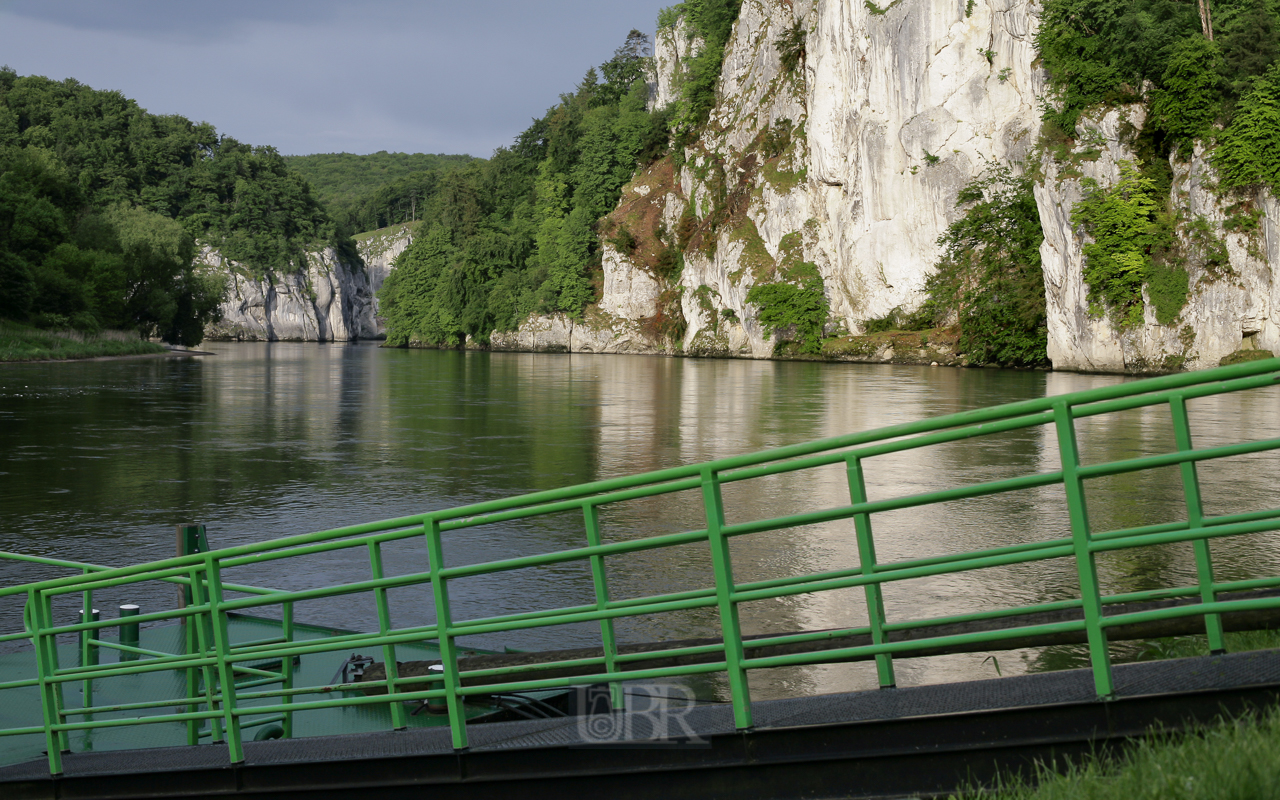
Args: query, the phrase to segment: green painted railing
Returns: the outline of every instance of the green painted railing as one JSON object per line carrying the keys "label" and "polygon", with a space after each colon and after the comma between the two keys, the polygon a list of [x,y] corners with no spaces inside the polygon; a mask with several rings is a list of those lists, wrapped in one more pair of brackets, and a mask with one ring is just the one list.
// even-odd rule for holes
{"label": "green painted railing", "polygon": [[[1221,616],[1228,611],[1280,607],[1280,597],[1220,602],[1219,593],[1280,585],[1280,576],[1230,582],[1214,579],[1210,541],[1280,529],[1280,508],[1213,517],[1203,514],[1197,463],[1280,448],[1280,438],[1196,449],[1186,414],[1188,400],[1280,384],[1280,358],[1200,372],[1174,375],[972,411],[705,463],[411,516],[1,589],[0,595],[25,594],[25,632],[35,648],[38,675],[0,687],[38,686],[44,718],[0,735],[43,733],[47,740],[51,774],[60,774],[69,731],[185,720],[194,744],[197,725],[207,719],[234,764],[243,760],[242,728],[248,715],[282,715],[288,734],[293,714],[307,709],[387,703],[396,729],[406,727],[405,702],[431,699],[447,703],[454,747],[467,748],[467,728],[461,705],[468,696],[606,682],[613,686],[615,707],[622,701],[619,681],[726,672],[736,727],[751,728],[750,670],[820,663],[855,656],[874,657],[881,686],[895,685],[893,657],[919,650],[1057,632],[1086,632],[1097,695],[1105,699],[1113,695],[1107,628],[1172,616],[1203,616],[1212,650],[1224,649]],[[885,512],[1054,485],[1064,486],[1071,536],[953,555],[881,563],[876,558],[873,518]],[[868,501],[864,463],[871,457],[1035,427],[1051,427],[1057,439],[1059,469],[909,496]],[[116,664],[59,664],[55,637],[76,635],[85,640],[120,620],[58,622],[53,603],[64,596],[108,589],[157,579],[190,586],[191,604],[135,617],[138,622],[187,619],[187,651]],[[886,617],[881,586],[897,581],[1060,558],[1074,558],[1080,596],[1069,600],[940,618],[893,621]],[[604,655],[559,664],[599,668],[595,674],[554,680],[521,677],[530,667],[459,671],[457,642],[459,637],[584,622],[598,623]],[[458,619],[449,606],[451,580],[569,562],[586,562],[594,582],[595,603],[475,619]],[[734,580],[729,545],[736,536],[848,520],[861,559],[858,567],[744,583]],[[1087,510],[1088,479],[1172,466],[1179,468],[1187,519],[1120,530],[1092,531]],[[743,640],[738,612],[741,603],[863,586],[870,623],[863,628]],[[727,522],[721,488],[726,484],[844,464],[850,502],[779,517]],[[483,526],[566,512],[582,515],[583,546],[485,563],[449,564],[443,556],[443,538]],[[286,674],[263,673],[256,687],[234,680],[254,662],[357,648],[378,648],[387,667],[386,679],[360,685],[385,690],[385,695],[331,695],[319,700],[293,701],[316,688],[292,686]],[[1074,429],[1081,418],[1158,405],[1169,407],[1177,449],[1165,454],[1083,465]],[[713,583],[695,590],[615,600],[609,592],[605,560],[624,570],[626,554],[695,543],[710,545]],[[78,719],[93,709],[67,707],[62,689],[68,683],[158,670],[186,671],[187,697],[143,700],[137,709],[181,705],[185,710],[124,719]],[[223,572],[237,567],[351,548],[366,550],[371,568],[369,580],[302,591],[265,590],[224,584]],[[1197,578],[1195,586],[1104,596],[1098,583],[1097,553],[1191,541]],[[700,608],[717,609],[724,644],[620,655],[613,628],[616,619]],[[603,542],[600,511],[618,503],[681,492],[698,492],[705,513],[702,527],[632,540]],[[292,606],[299,601],[371,593],[380,623],[378,631],[310,641],[292,640]],[[1082,609],[1082,620],[895,642],[890,633],[929,625],[1066,608]],[[234,645],[228,641],[227,614],[282,607],[285,621],[283,639]],[[436,624],[396,628],[392,623],[389,589],[430,586]],[[437,638],[445,667],[441,676],[403,678],[397,673],[394,646]],[[404,539],[421,539],[430,563],[427,572],[387,576],[382,545]],[[871,635],[871,645],[769,657],[751,655],[754,648],[857,633]],[[1199,597],[1200,604],[1103,617],[1105,603],[1181,596]],[[723,656],[708,664],[623,672],[627,661],[709,652]],[[464,686],[464,678],[496,677],[506,682]]]}

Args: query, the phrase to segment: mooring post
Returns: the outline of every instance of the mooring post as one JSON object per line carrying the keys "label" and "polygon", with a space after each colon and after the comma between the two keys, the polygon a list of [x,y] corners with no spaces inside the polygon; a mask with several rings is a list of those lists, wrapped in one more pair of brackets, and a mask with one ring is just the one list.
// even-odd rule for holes
{"label": "mooring post", "polygon": [[[126,604],[119,607],[121,623],[119,627],[119,642],[122,646],[137,648],[139,644],[139,624],[135,622],[126,622],[125,620],[140,615],[140,607],[135,604]],[[139,654],[127,651],[121,651],[121,660],[136,660]]]}

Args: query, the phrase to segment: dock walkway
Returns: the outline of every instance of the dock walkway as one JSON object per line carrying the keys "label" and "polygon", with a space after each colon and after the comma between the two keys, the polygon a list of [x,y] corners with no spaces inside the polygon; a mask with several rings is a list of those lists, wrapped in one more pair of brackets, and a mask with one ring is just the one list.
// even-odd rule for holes
{"label": "dock walkway", "polygon": [[516,792],[521,798],[564,797],[571,792],[677,800],[734,795],[743,798],[935,796],[992,779],[999,770],[1026,770],[1033,762],[1074,757],[1129,741],[1157,727],[1175,730],[1273,705],[1280,696],[1280,651],[1261,651],[1115,666],[1116,698],[1099,702],[1090,670],[1071,670],[967,682],[757,702],[754,729],[737,732],[729,705],[694,706],[677,724],[659,714],[640,712],[475,725],[468,750],[454,751],[447,727],[245,743],[245,763],[229,765],[225,745],[69,754],[61,778],[50,778],[44,758],[0,769],[0,793],[9,800],[88,797],[119,798],[162,796],[190,798],[355,797],[375,792],[379,800],[429,796],[435,800]]}

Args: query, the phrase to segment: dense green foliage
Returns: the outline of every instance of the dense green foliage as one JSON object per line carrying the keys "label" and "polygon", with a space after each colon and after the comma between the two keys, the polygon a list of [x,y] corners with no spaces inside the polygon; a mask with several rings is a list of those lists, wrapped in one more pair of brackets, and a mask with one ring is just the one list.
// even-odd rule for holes
{"label": "dense green foliage", "polygon": [[679,146],[691,141],[696,130],[705,123],[716,101],[716,89],[723,63],[724,51],[741,8],[741,0],[685,0],[660,12],[658,23],[659,35],[673,35],[677,20],[684,19],[686,36],[703,40],[701,50],[684,64],[683,80],[680,86],[680,96],[673,109],[673,129]]}
{"label": "dense green foliage", "polygon": [[316,197],[330,210],[353,204],[358,199],[386,185],[406,178],[416,173],[439,173],[462,167],[477,159],[469,155],[423,154],[391,153],[380,151],[369,155],[336,153],[284,156],[286,163],[304,177],[310,184]]}
{"label": "dense green foliage", "polygon": [[1015,175],[1007,165],[992,163],[958,194],[957,205],[974,204],[937,240],[944,252],[926,287],[929,296],[913,327],[960,324],[959,347],[972,362],[1013,366],[1040,366],[1047,363],[1046,304],[1039,249],[1043,236],[1030,178]]}
{"label": "dense green foliage", "polygon": [[1094,241],[1084,246],[1085,265],[1084,276],[1090,291],[1091,310],[1098,314],[1105,308],[1111,311],[1116,322],[1122,326],[1140,324],[1143,314],[1142,287],[1147,284],[1159,323],[1168,324],[1174,322],[1185,303],[1190,283],[1185,269],[1174,256],[1172,221],[1162,209],[1154,183],[1132,162],[1120,162],[1121,177],[1115,186],[1104,189],[1088,178],[1082,183],[1087,194],[1073,209],[1072,222],[1082,225]]}
{"label": "dense green foliage", "polygon": [[433,218],[442,212],[442,192],[447,192],[460,180],[452,174],[480,160],[466,155],[434,155],[379,152],[368,156],[358,156],[344,153],[286,157],[286,161],[312,183],[319,198],[343,231],[364,232],[402,223]]}
{"label": "dense green foliage", "polygon": [[[1212,29],[1206,32],[1196,0],[1047,0],[1036,42],[1050,76],[1052,104],[1045,116],[1049,125],[1073,136],[1078,116],[1089,106],[1145,98],[1151,102],[1153,134],[1160,157],[1173,148],[1188,154],[1190,142],[1207,134],[1215,121],[1230,121],[1238,100],[1252,89],[1254,79],[1266,73],[1280,51],[1280,4],[1273,0],[1217,0],[1211,4]],[[1150,81],[1150,93],[1143,87]]]}
{"label": "dense green foliage", "polygon": [[1271,67],[1264,76],[1255,79],[1237,107],[1233,122],[1221,135],[1214,162],[1221,176],[1221,186],[1225,189],[1243,188],[1258,185],[1269,186],[1273,193],[1280,194],[1280,63]]}
{"label": "dense green foliage", "polygon": [[259,275],[301,264],[306,248],[329,242],[347,246],[301,176],[289,169],[281,156],[270,147],[252,147],[180,117],[151,115],[117,92],[95,90],[71,80],[57,82],[0,68],[0,289],[0,315],[55,326],[128,328],[188,345],[200,341],[204,324],[215,317],[223,285],[191,268],[195,238],[207,242]]}
{"label": "dense green foliage", "polygon": [[801,353],[817,355],[821,352],[823,329],[829,316],[829,306],[825,295],[823,281],[813,268],[814,274],[800,285],[786,282],[777,282],[758,284],[749,289],[746,300],[759,306],[758,320],[767,330],[766,337],[778,334],[779,339],[785,338],[796,343]]}
{"label": "dense green foliage", "polygon": [[493,329],[513,329],[531,313],[563,312],[577,317],[594,298],[593,275],[599,268],[598,220],[616,205],[621,189],[638,167],[660,156],[667,148],[667,115],[646,111],[647,90],[642,67],[648,52],[648,38],[634,30],[608,63],[589,71],[581,84],[520,135],[511,148],[499,148],[488,161],[476,161],[440,176],[420,236],[397,260],[396,268],[380,292],[391,344],[418,342],[446,346],[459,344],[467,335],[484,342]]}

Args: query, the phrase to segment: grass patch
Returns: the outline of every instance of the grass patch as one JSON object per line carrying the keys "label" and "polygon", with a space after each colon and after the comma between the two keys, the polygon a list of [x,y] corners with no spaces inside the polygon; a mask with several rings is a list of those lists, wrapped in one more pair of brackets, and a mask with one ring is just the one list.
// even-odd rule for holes
{"label": "grass patch", "polygon": [[156,354],[167,352],[167,348],[159,344],[139,339],[135,333],[116,331],[104,331],[97,334],[74,331],[54,331],[38,329],[8,321],[0,321],[0,362],[82,359],[109,356]]}
{"label": "grass patch", "polygon": [[[954,796],[993,800],[1063,800],[1081,798],[1092,800],[1208,800],[1280,797],[1280,709],[1273,708],[1264,713],[1178,733],[1158,733],[1139,741],[1123,755],[1105,754],[1068,767],[1061,775],[1042,766],[1031,782],[1013,776],[996,790],[965,790]],[[1138,655],[1140,661],[1208,655],[1209,649],[1205,635],[1173,637],[1148,641]],[[1280,648],[1280,630],[1229,632],[1224,639],[1228,652]]]}
{"label": "grass patch", "polygon": [[1239,719],[1181,734],[1158,734],[1138,742],[1125,756],[1103,756],[1069,768],[1063,775],[1041,771],[1035,787],[1024,784],[1008,785],[996,791],[960,795],[1003,800],[1051,800],[1085,798],[1092,800],[1214,800],[1277,797],[1280,780],[1280,709],[1272,709],[1263,715]]}
{"label": "grass patch", "polygon": [[1240,349],[1222,358],[1219,363],[1220,366],[1228,366],[1236,364],[1273,358],[1274,354],[1270,350],[1260,349]]}

